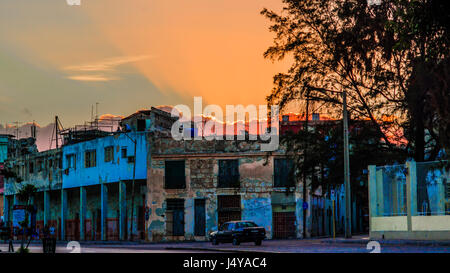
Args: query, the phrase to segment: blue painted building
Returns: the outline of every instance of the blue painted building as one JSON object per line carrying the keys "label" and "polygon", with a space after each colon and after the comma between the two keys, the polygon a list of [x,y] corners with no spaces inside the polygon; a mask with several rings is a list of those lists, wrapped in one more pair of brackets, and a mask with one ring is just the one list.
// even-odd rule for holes
{"label": "blue painted building", "polygon": [[4,134],[0,134],[0,211],[2,219],[3,221],[4,211],[4,177],[1,173],[4,168],[4,163],[8,157],[8,151],[9,141],[12,136]]}
{"label": "blue painted building", "polygon": [[[145,213],[146,209],[148,152],[150,148],[147,135],[153,131],[169,131],[174,120],[169,113],[153,108],[149,110],[142,110],[121,120],[120,126],[109,132],[100,129],[98,120],[90,125],[80,126],[62,131],[63,146],[57,149],[43,152],[38,152],[28,147],[20,147],[27,154],[8,159],[8,172],[14,174],[7,181],[7,196],[5,203],[9,212],[14,204],[19,204],[17,193],[23,185],[30,184],[35,185],[38,191],[32,201],[37,211],[36,220],[36,228],[42,232],[43,226],[55,227],[57,238],[63,240],[108,240],[145,239]],[[27,140],[19,142],[26,144],[31,141]],[[10,212],[7,218],[11,222]]]}
{"label": "blue painted building", "polygon": [[5,161],[8,157],[8,151],[9,141],[12,136],[10,135],[0,134],[0,163],[4,163]]}
{"label": "blue painted building", "polygon": [[[64,146],[62,150],[64,159],[63,164],[64,175],[63,188],[67,189],[76,187],[96,185],[104,183],[112,183],[122,181],[129,181],[133,179],[133,172],[134,160],[136,160],[136,166],[135,179],[140,180],[146,180],[147,174],[147,153],[146,132],[131,132],[129,133],[117,133],[113,135],[92,140]],[[134,145],[133,141],[136,141],[136,154],[134,154]]]}
{"label": "blue painted building", "polygon": [[[91,140],[63,146],[63,174],[62,210],[62,221],[70,223],[63,232],[63,237],[78,238],[82,240],[126,240],[128,232],[132,229],[132,235],[143,240],[145,228],[142,220],[146,190],[147,168],[147,150],[146,131],[125,133],[121,132]],[[135,197],[132,201],[133,177]],[[134,211],[129,210],[133,201]],[[131,226],[131,217],[134,221],[132,227]]]}

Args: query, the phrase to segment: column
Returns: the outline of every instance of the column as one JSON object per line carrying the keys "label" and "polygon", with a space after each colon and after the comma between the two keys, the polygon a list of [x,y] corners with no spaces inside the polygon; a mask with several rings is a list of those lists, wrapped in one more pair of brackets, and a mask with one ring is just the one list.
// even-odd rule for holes
{"label": "column", "polygon": [[5,195],[4,194],[4,198],[3,211],[4,221],[5,223],[9,223],[9,213],[10,207],[9,196]]}
{"label": "column", "polygon": [[107,201],[108,198],[107,193],[108,195],[107,188],[107,184],[102,184],[100,185],[101,189],[101,236],[102,240],[106,241],[107,239],[107,220],[106,222],[107,216],[107,206],[108,208]]}
{"label": "column", "polygon": [[126,228],[127,228],[126,223],[126,215],[127,209],[126,211],[127,206],[126,191],[126,183],[122,181],[119,181],[119,239],[121,240],[125,240]]}
{"label": "column", "polygon": [[64,240],[66,239],[65,232],[66,227],[65,226],[67,215],[67,190],[63,189],[61,191],[61,238],[59,239]]}
{"label": "column", "polygon": [[353,200],[352,203],[352,232],[354,233],[358,231],[357,220],[357,215],[356,204],[356,200]]}
{"label": "column", "polygon": [[416,216],[417,214],[417,175],[416,162],[414,161],[410,161],[406,163],[406,166],[408,170],[408,174],[406,179],[407,199],[407,215],[408,231],[412,231],[412,216]]}
{"label": "column", "polygon": [[385,213],[385,209],[384,196],[385,192],[384,188],[383,171],[381,168],[380,170],[376,171],[376,192],[377,212],[377,216],[386,216]]}
{"label": "column", "polygon": [[369,165],[368,168],[368,174],[369,172],[368,179],[369,203],[369,232],[371,232],[372,224],[372,218],[377,216],[378,211],[377,204],[377,182],[376,165]]}
{"label": "column", "polygon": [[[185,236],[189,239],[187,240],[192,240],[194,239],[195,219],[195,207],[194,198],[186,198],[185,203],[185,217],[184,215],[185,223]],[[244,201],[243,199],[242,202]]]}
{"label": "column", "polygon": [[48,223],[50,219],[49,214],[50,216],[50,191],[46,191],[42,192],[44,193],[44,217],[43,215],[44,221],[44,226],[48,225]]}
{"label": "column", "polygon": [[86,229],[85,231],[86,208],[87,200],[86,187],[81,186],[83,187],[80,187],[80,214],[79,212],[80,218],[80,240],[86,240]]}
{"label": "column", "polygon": [[436,210],[437,215],[445,215],[446,207],[446,183],[450,183],[445,181],[444,180],[446,175],[445,170],[445,168],[443,168],[440,174],[441,176],[437,178],[436,184],[437,188],[437,212]]}

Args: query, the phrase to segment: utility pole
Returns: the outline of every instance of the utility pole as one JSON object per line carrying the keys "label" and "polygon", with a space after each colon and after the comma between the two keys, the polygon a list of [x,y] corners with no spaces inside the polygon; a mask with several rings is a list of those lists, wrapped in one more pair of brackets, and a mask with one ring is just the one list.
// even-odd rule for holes
{"label": "utility pole", "polygon": [[131,242],[133,239],[133,234],[134,212],[134,208],[135,190],[135,182],[136,164],[136,150],[137,143],[136,139],[133,141],[134,145],[134,154],[133,171],[132,190],[131,210],[131,218],[130,229],[131,229],[130,233],[129,233],[131,237],[130,238]]}
{"label": "utility pole", "polygon": [[59,147],[58,138],[59,133],[58,130],[58,116],[55,116],[55,135],[56,145],[56,149],[60,148]]}
{"label": "utility pole", "polygon": [[[307,169],[306,165],[307,157],[307,153],[308,141],[309,141],[307,137],[305,137],[304,151],[303,160],[303,167],[304,165],[303,172],[303,198],[302,210],[303,212],[303,239],[305,239],[307,234],[306,228],[307,230],[306,219],[307,209],[304,204],[305,204],[307,197],[306,190],[307,192],[307,185],[306,187],[307,179],[307,173],[306,175]],[[306,117],[304,125],[305,125],[305,132],[306,132],[305,136],[308,136],[309,130],[308,131],[309,110],[309,98],[307,98],[306,101]]]}
{"label": "utility pole", "polygon": [[344,150],[344,173],[345,195],[345,208],[346,212],[345,219],[345,238],[352,238],[351,215],[351,192],[350,181],[349,146],[349,140],[348,123],[348,119],[346,91],[345,90],[342,92],[343,98],[343,116]]}
{"label": "utility pole", "polygon": [[136,165],[137,153],[136,155],[137,147],[137,134],[135,139],[132,139],[130,136],[129,137],[127,132],[125,132],[124,135],[130,139],[133,143],[134,145],[134,153],[133,172],[132,186],[131,201],[131,215],[130,232],[128,233],[128,237],[131,242],[133,239],[133,227],[134,209],[135,189],[135,181]]}

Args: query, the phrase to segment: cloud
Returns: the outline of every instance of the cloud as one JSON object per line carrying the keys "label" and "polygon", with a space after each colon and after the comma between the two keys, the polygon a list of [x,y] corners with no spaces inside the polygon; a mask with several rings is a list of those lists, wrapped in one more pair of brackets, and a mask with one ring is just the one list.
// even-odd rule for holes
{"label": "cloud", "polygon": [[102,82],[114,80],[118,80],[120,78],[114,77],[110,77],[103,75],[74,75],[72,76],[68,76],[67,78],[72,80],[83,81],[98,82]]}
{"label": "cloud", "polygon": [[129,63],[140,61],[145,59],[149,59],[151,56],[146,55],[143,55],[139,56],[124,56],[105,59],[105,60],[97,62],[78,65],[68,66],[64,68],[64,70],[77,71],[114,71],[117,66]]}
{"label": "cloud", "polygon": [[122,115],[106,114],[104,114],[99,117],[99,120],[107,120],[122,119],[125,117]]}
{"label": "cloud", "polygon": [[121,79],[118,77],[113,77],[108,75],[112,73],[117,73],[117,67],[121,65],[138,62],[152,57],[148,55],[139,55],[137,56],[124,56],[109,58],[97,62],[74,65],[64,67],[63,70],[68,71],[71,73],[76,72],[80,72],[87,73],[94,72],[97,74],[79,75],[73,75],[66,77],[73,80],[82,81],[108,81]]}

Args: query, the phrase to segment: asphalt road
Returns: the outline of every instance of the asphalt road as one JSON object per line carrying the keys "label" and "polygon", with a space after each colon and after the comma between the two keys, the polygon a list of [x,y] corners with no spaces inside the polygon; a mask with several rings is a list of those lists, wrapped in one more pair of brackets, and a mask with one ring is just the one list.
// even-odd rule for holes
{"label": "asphalt road", "polygon": [[[312,240],[270,240],[264,241],[262,246],[256,246],[252,243],[243,243],[239,246],[234,246],[230,244],[221,244],[215,247],[208,242],[170,243],[147,244],[113,243],[102,244],[98,242],[93,243],[87,242],[81,242],[79,249],[77,243],[74,243],[75,248],[63,243],[58,243],[56,253],[63,253],[78,252],[85,253],[203,253],[226,252],[264,252],[287,253],[370,253],[374,248],[368,247],[366,243],[327,243],[319,239]],[[450,246],[445,246],[401,245],[380,244],[379,252],[384,253],[450,253]],[[29,246],[32,253],[42,253],[42,246],[38,243],[34,243]],[[0,244],[0,249],[3,253],[8,251],[8,244]],[[19,243],[15,243],[15,249],[19,248]]]}

